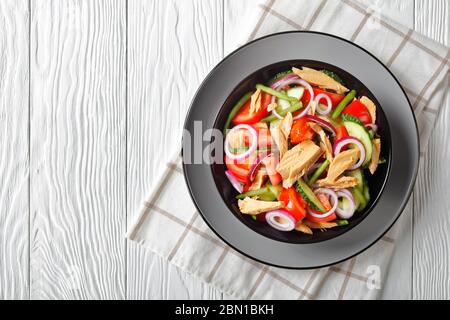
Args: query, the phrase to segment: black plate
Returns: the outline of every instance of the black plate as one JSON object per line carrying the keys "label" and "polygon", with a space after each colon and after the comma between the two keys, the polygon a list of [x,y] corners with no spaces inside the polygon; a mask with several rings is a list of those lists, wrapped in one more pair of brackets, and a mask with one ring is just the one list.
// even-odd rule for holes
{"label": "black plate", "polygon": [[318,70],[326,69],[334,72],[342,79],[348,88],[357,90],[358,96],[368,96],[377,106],[377,117],[376,122],[381,138],[381,142],[382,149],[381,156],[388,160],[386,164],[380,165],[373,176],[365,169],[365,175],[367,179],[371,196],[370,202],[364,211],[360,213],[356,213],[349,221],[348,225],[331,229],[324,232],[316,230],[313,235],[308,235],[297,231],[287,232],[278,231],[262,221],[255,221],[248,215],[241,214],[238,208],[236,197],[237,193],[229,182],[225,174],[226,166],[218,163],[212,164],[211,167],[217,188],[223,199],[235,216],[251,229],[263,235],[275,240],[293,243],[309,243],[331,239],[351,229],[359,223],[371,212],[382,192],[388,174],[390,162],[391,140],[388,122],[385,115],[376,98],[367,88],[363,83],[347,72],[335,66],[322,62],[310,60],[292,60],[275,63],[264,67],[248,76],[236,86],[219,111],[214,127],[222,131],[231,110],[238,100],[246,93],[250,91],[254,91],[257,83],[266,83],[278,73],[284,71],[289,70],[293,67],[299,68],[303,66],[312,68]]}
{"label": "black plate", "polygon": [[[390,136],[390,154],[383,153],[389,158],[389,173],[385,181],[382,194],[365,217],[345,232],[326,241],[319,241],[301,244],[276,240],[250,228],[240,219],[224,200],[218,189],[209,163],[193,164],[183,161],[184,176],[193,201],[205,221],[220,238],[236,250],[258,261],[280,267],[302,269],[321,267],[340,262],[362,252],[382,237],[399,217],[411,194],[417,173],[419,161],[419,150],[417,126],[411,106],[402,88],[391,72],[376,58],[360,47],[344,39],[324,33],[295,31],[280,33],[261,38],[249,43],[230,54],[211,71],[198,90],[191,104],[185,123],[185,130],[193,134],[197,121],[201,121],[204,131],[214,127],[228,110],[222,109],[228,99],[236,101],[237,97],[230,94],[242,80],[258,71],[281,61],[317,61],[341,68],[359,80],[373,95],[382,107],[389,126]],[[194,145],[187,139],[183,139],[183,154],[187,155]],[[206,148],[210,142],[208,138],[199,143],[201,147]],[[349,82],[349,88],[354,86]]]}

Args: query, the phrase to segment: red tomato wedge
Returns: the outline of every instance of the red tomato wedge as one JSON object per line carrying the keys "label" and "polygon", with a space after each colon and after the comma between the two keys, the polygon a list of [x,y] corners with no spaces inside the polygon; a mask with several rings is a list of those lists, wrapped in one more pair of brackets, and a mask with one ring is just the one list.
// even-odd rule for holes
{"label": "red tomato wedge", "polygon": [[[341,140],[341,139],[349,136],[349,135],[345,127],[346,126],[341,125],[336,127],[336,135],[334,139],[334,143]],[[343,146],[345,147],[342,147],[341,151],[347,150],[348,148],[348,146]]]}
{"label": "red tomato wedge", "polygon": [[291,129],[290,136],[291,143],[296,144],[297,144],[305,140],[308,140],[313,138],[315,133],[314,132],[307,124],[307,119],[303,118],[296,120],[293,124]]}
{"label": "red tomato wedge", "polygon": [[[310,221],[315,222],[328,222],[337,219],[337,217],[335,213],[333,213],[330,215],[324,218],[317,218],[308,213],[306,218]],[[331,204],[327,195],[318,192],[317,197],[324,207],[326,211],[328,211],[332,208]],[[322,213],[310,208],[310,212],[311,211],[316,214],[322,214]]]}
{"label": "red tomato wedge", "polygon": [[372,121],[371,116],[369,112],[364,104],[358,100],[353,100],[342,112],[342,114],[347,114],[355,117],[359,119],[364,124],[370,124]]}
{"label": "red tomato wedge", "polygon": [[[318,88],[313,88],[314,95],[316,96],[321,93],[325,94],[326,95],[330,98],[332,103],[332,107],[336,107],[343,99],[345,96],[340,94],[334,93],[329,92]],[[304,106],[305,106],[309,103],[310,99],[310,95],[308,90],[305,90],[301,100]],[[320,103],[325,103],[325,100],[321,100]]]}
{"label": "red tomato wedge", "polygon": [[346,126],[341,125],[341,126],[336,127],[336,135],[335,140],[337,141],[341,139],[349,136],[349,135],[345,127]]}
{"label": "red tomato wedge", "polygon": [[284,209],[290,213],[296,220],[296,221],[300,221],[304,219],[306,215],[306,204],[302,198],[297,193],[293,187],[287,189],[283,189],[280,195],[278,200],[284,202],[285,206]]}
{"label": "red tomato wedge", "polygon": [[270,113],[266,110],[271,101],[271,95],[264,92],[262,92],[261,103],[261,109],[251,114],[250,113],[251,98],[244,104],[236,115],[232,120],[233,125],[244,124],[253,124],[258,122]]}
{"label": "red tomato wedge", "polygon": [[229,157],[225,156],[225,162],[226,166],[236,177],[239,181],[243,183],[247,183],[248,177],[248,175],[250,171],[249,165],[245,163],[240,163],[236,161],[229,158]]}

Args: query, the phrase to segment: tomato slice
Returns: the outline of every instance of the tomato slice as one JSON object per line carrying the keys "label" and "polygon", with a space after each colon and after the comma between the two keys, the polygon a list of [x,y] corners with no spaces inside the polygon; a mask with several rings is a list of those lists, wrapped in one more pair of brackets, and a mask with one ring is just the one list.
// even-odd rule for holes
{"label": "tomato slice", "polygon": [[[321,93],[327,95],[330,99],[332,103],[332,107],[336,107],[343,99],[345,96],[340,94],[334,93],[329,92],[318,88],[313,88],[314,95],[316,96]],[[310,95],[308,90],[305,90],[301,100],[304,106],[305,106],[309,103],[310,99]],[[320,102],[323,103],[322,99]]]}
{"label": "tomato slice", "polygon": [[306,215],[306,204],[303,199],[299,196],[293,187],[282,190],[279,197],[279,201],[283,201],[285,205],[284,209],[290,213],[296,220],[296,221],[300,221],[304,219]]}
{"label": "tomato slice", "polygon": [[[348,137],[349,135],[345,127],[346,126],[341,125],[336,127],[336,135],[334,138],[334,144],[338,141],[342,139],[343,138]],[[347,150],[348,148],[348,146],[347,145],[342,147],[341,151]]]}
{"label": "tomato slice", "polygon": [[261,103],[261,109],[251,114],[250,113],[251,98],[244,104],[236,115],[232,120],[233,125],[244,124],[253,124],[258,122],[270,113],[266,110],[271,101],[271,95],[264,92],[262,92]]}
{"label": "tomato slice", "polygon": [[351,115],[359,119],[364,124],[370,124],[372,121],[371,116],[367,108],[363,103],[358,100],[354,99],[342,112],[342,114],[346,114]]}
{"label": "tomato slice", "polygon": [[341,126],[336,127],[336,133],[335,140],[337,141],[341,139],[349,136],[349,135],[345,127],[346,126],[341,125]]}
{"label": "tomato slice", "polygon": [[305,140],[308,140],[313,138],[315,133],[314,132],[307,124],[307,119],[303,118],[297,120],[293,123],[292,128],[290,133],[290,137],[291,143],[297,144]]}
{"label": "tomato slice", "polygon": [[[313,216],[309,213],[307,214],[307,218],[309,221],[316,222],[328,222],[337,219],[337,217],[335,213],[333,213],[330,215],[324,218],[318,218]],[[331,204],[327,195],[318,192],[317,197],[322,204],[326,211],[328,211],[332,208]],[[322,213],[310,208],[309,210],[314,213],[319,215],[322,214]]]}
{"label": "tomato slice", "polygon": [[247,164],[241,164],[235,160],[231,159],[227,156],[225,156],[225,162],[226,166],[236,177],[240,182],[247,183],[248,177],[248,175],[250,171],[250,169]]}

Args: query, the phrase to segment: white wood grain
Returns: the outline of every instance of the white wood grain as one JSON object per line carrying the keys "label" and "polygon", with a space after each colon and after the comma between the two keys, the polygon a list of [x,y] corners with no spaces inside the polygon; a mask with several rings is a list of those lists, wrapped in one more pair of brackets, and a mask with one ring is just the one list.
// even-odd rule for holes
{"label": "white wood grain", "polygon": [[32,4],[31,67],[31,226],[31,299],[113,299],[125,297],[125,195],[126,189],[125,118],[125,45],[126,9],[124,0],[66,1],[34,0]]}
{"label": "white wood grain", "polygon": [[[379,297],[386,300],[391,299],[411,299],[412,295],[412,231],[413,201],[413,195],[401,216],[396,224],[401,226],[397,239],[391,262],[386,274],[385,282],[381,290]],[[372,9],[389,18],[410,28],[414,28],[414,1],[408,0],[360,0]]]}
{"label": "white wood grain", "polygon": [[28,227],[29,213],[28,173],[29,161],[28,155],[29,143],[28,135],[29,91],[28,47],[29,27],[28,0],[9,0],[0,2],[0,163],[0,299],[26,299],[29,295],[29,281],[28,277],[29,263],[29,231]]}
{"label": "white wood grain", "polygon": [[[187,109],[193,94],[205,76],[223,56],[222,35],[222,1],[187,1],[183,0],[155,1],[134,0],[129,2],[128,13],[128,154],[128,222],[133,221],[143,200],[147,197],[169,155],[179,149],[181,141],[181,131]],[[220,293],[174,267],[165,261],[133,243],[128,243],[127,296],[132,299],[187,299],[220,298]]]}
{"label": "white wood grain", "polygon": [[[450,188],[450,182],[448,178],[450,174],[449,162],[450,156],[450,140],[449,136],[450,114],[450,94],[447,93],[446,108],[441,111],[429,144],[429,149],[422,162],[420,173],[417,180],[415,192],[414,232],[413,293],[413,299],[450,299],[450,232],[450,218],[449,214],[450,200],[448,196]],[[432,1],[416,0],[416,30],[446,45],[450,45],[450,3],[446,0],[436,0]]]}

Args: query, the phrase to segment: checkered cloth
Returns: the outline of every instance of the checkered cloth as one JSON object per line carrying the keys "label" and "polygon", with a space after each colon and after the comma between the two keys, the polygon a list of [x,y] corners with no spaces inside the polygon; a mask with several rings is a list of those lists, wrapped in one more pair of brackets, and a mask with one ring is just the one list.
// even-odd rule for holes
{"label": "checkered cloth", "polygon": [[[306,271],[287,270],[268,266],[254,261],[242,255],[225,244],[210,230],[199,215],[189,196],[181,168],[181,160],[179,156],[167,164],[158,186],[144,204],[141,214],[128,233],[129,239],[138,242],[182,269],[236,298],[269,299],[373,299],[378,297],[387,271],[394,247],[402,226],[398,223],[378,242],[363,253],[345,262],[330,267]],[[275,32],[291,30],[313,30],[334,34],[350,40],[367,49],[387,65],[399,80],[408,95],[417,118],[420,133],[421,155],[426,151],[426,145],[431,131],[449,88],[450,49],[384,17],[374,8],[368,8],[357,2],[349,0],[323,0],[319,1],[297,0],[294,5],[292,0],[270,0],[258,6],[257,15],[250,23],[251,28],[245,33],[246,37],[241,43]]]}

